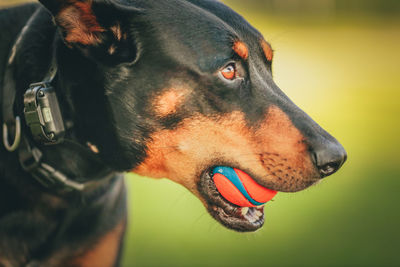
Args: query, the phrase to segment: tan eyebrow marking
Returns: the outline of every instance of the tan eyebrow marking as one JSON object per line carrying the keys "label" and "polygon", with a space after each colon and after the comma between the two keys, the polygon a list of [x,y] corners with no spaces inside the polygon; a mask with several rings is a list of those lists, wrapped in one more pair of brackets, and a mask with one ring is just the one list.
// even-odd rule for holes
{"label": "tan eyebrow marking", "polygon": [[246,44],[241,41],[236,41],[233,46],[233,49],[241,58],[246,59],[248,58],[248,53],[249,55],[248,49],[246,45]]}
{"label": "tan eyebrow marking", "polygon": [[261,45],[264,52],[264,54],[267,59],[267,60],[271,62],[273,58],[273,50],[270,45],[270,44],[265,41],[266,40],[261,40]]}

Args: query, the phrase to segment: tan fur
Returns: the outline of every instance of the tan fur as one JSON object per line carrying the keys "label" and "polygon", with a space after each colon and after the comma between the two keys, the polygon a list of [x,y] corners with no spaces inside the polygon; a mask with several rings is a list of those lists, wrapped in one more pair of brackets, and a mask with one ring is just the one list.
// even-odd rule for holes
{"label": "tan fur", "polygon": [[178,86],[180,87],[165,89],[162,94],[156,97],[155,98],[153,103],[154,110],[157,115],[161,117],[163,117],[176,113],[180,106],[184,101],[189,91],[187,88],[182,87]]}
{"label": "tan fur", "polygon": [[115,45],[111,45],[108,50],[109,54],[112,55],[115,53],[116,49]]}
{"label": "tan fur", "polygon": [[313,178],[312,164],[307,152],[307,147],[303,141],[303,136],[293,125],[285,113],[273,105],[268,111],[266,118],[256,127],[249,128],[242,112],[237,111],[224,116],[211,118],[200,114],[184,120],[176,130],[162,130],[152,135],[152,140],[148,145],[147,156],[144,162],[132,171],[143,175],[157,178],[166,177],[183,185],[198,196],[196,182],[198,181],[200,172],[214,164],[216,160],[222,160],[250,173],[265,185],[273,189],[284,190],[294,190],[302,184]]}
{"label": "tan fur", "polygon": [[120,24],[119,23],[115,25],[110,28],[110,29],[118,41],[120,41],[121,40],[123,35],[122,32]]}
{"label": "tan fur", "polygon": [[70,266],[89,267],[94,267],[92,266],[101,267],[110,267],[114,266],[118,254],[120,243],[121,238],[125,228],[125,220],[122,220],[113,230],[108,233],[98,241],[96,245],[91,249],[78,258],[72,261]]}
{"label": "tan fur", "polygon": [[271,62],[273,58],[273,51],[270,45],[271,44],[268,44],[265,40],[261,40],[261,46],[263,50],[264,54],[267,59],[267,60]]}
{"label": "tan fur", "polygon": [[246,44],[240,41],[236,41],[233,46],[233,49],[241,58],[246,59],[248,58],[249,52]]}
{"label": "tan fur", "polygon": [[65,41],[68,43],[79,43],[85,45],[94,45],[102,42],[99,33],[106,31],[98,23],[96,18],[92,10],[92,1],[87,1],[83,2],[77,1],[71,1],[71,4],[62,9],[56,17],[56,22],[62,27],[66,34],[65,37]]}

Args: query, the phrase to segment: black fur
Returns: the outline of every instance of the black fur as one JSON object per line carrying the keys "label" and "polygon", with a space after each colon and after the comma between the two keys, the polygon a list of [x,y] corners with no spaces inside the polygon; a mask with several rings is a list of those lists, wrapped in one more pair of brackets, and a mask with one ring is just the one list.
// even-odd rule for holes
{"label": "black fur", "polygon": [[[54,82],[65,120],[71,123],[66,136],[69,142],[54,146],[41,146],[46,161],[71,177],[86,177],[105,166],[115,171],[115,177],[92,191],[81,193],[58,193],[47,190],[21,169],[15,152],[10,154],[0,145],[0,266],[21,266],[33,261],[48,267],[56,259],[64,263],[92,247],[96,240],[111,230],[115,225],[126,217],[125,191],[122,180],[118,173],[131,170],[143,162],[146,156],[146,145],[152,133],[165,129],[174,129],[185,119],[199,113],[209,116],[219,115],[239,110],[244,113],[249,127],[256,125],[263,117],[271,104],[279,106],[290,118],[307,139],[308,144],[324,144],[337,141],[324,131],[286,97],[272,81],[271,64],[262,54],[259,43],[262,36],[241,17],[220,2],[207,0],[170,0],[166,1],[152,0],[94,0],[92,8],[93,14],[104,31],[95,34],[99,41],[90,45],[77,42],[68,43],[68,29],[55,26],[52,15],[60,26],[63,22],[57,15],[63,7],[52,0],[40,0],[48,9],[39,4],[29,4],[0,11],[0,84],[3,84],[4,73],[11,47],[22,28],[35,11],[39,13],[26,33],[23,43],[16,53],[14,78],[16,82],[17,96],[15,113],[22,117],[23,94],[30,83],[40,81],[47,71],[53,50],[57,51],[58,73]],[[161,118],[153,113],[152,101],[167,85],[172,76],[188,85],[195,90],[175,114]],[[214,74],[230,61],[235,61],[246,79],[230,82],[223,81]],[[241,39],[247,42],[251,51],[255,51],[248,62],[232,52],[233,41]],[[100,151],[97,163],[93,163],[81,150],[70,143],[77,143],[86,146],[87,142],[96,145]],[[117,38],[110,29],[119,24],[123,38]],[[28,128],[24,127],[23,132],[28,134]],[[115,51],[109,52],[111,45]]]}

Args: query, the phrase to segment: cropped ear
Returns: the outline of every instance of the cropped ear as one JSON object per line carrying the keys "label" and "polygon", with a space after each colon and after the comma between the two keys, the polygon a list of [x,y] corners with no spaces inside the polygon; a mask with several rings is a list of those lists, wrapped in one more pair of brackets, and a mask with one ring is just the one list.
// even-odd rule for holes
{"label": "cropped ear", "polygon": [[113,61],[126,61],[135,59],[137,47],[135,47],[136,41],[133,36],[129,36],[129,23],[127,19],[133,12],[138,10],[131,6],[123,6],[114,2],[113,0],[39,0],[51,13],[57,26],[59,27],[64,41],[68,47],[77,47],[85,52],[86,55],[97,56]]}
{"label": "cropped ear", "polygon": [[67,44],[96,45],[100,43],[102,39],[102,36],[106,29],[100,25],[96,16],[93,10],[93,0],[39,0],[53,15],[56,23],[60,28],[64,39]]}

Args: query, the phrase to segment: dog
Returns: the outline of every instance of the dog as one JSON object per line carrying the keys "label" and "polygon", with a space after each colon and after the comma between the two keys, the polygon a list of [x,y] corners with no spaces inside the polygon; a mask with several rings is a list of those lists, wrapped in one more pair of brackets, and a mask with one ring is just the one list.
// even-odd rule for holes
{"label": "dog", "polygon": [[217,0],[38,0],[41,2],[0,10],[0,72],[2,144],[0,151],[0,266],[118,266],[126,227],[126,194],[122,172],[131,172],[154,178],[167,178],[184,186],[200,199],[212,217],[228,228],[238,231],[255,231],[264,224],[263,207],[242,208],[226,200],[218,191],[213,181],[211,171],[216,166],[226,166],[244,171],[261,186],[275,191],[292,192],[304,189],[337,171],[348,157],[343,147],[290,100],[272,80],[273,49],[263,36],[239,15]]}

